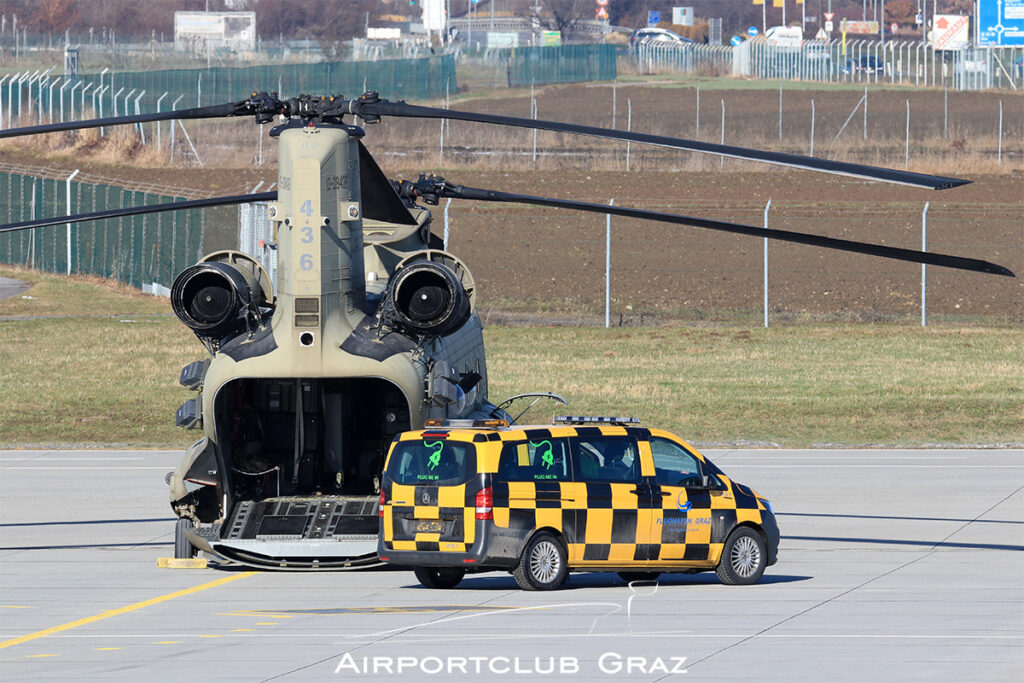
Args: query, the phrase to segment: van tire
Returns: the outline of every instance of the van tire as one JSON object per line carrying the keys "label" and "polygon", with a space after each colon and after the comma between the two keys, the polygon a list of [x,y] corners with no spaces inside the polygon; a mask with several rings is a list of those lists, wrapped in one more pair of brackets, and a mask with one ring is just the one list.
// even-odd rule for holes
{"label": "van tire", "polygon": [[534,591],[555,589],[564,583],[568,577],[567,551],[561,540],[548,533],[539,533],[532,537],[525,547],[518,563],[512,573],[521,589]]}
{"label": "van tire", "polygon": [[186,529],[190,530],[194,528],[194,523],[189,518],[181,517],[176,521],[175,530],[175,553],[174,555],[175,559],[191,559],[197,557],[198,551],[185,534]]}
{"label": "van tire", "polygon": [[466,573],[464,569],[451,567],[415,567],[414,572],[415,576],[424,587],[435,589],[449,589],[453,588],[459,584]]}
{"label": "van tire", "polygon": [[762,576],[767,565],[767,556],[765,543],[760,533],[752,528],[744,526],[735,529],[730,535],[725,543],[719,563],[716,569],[716,574],[722,583],[728,585],[748,585],[756,583]]}

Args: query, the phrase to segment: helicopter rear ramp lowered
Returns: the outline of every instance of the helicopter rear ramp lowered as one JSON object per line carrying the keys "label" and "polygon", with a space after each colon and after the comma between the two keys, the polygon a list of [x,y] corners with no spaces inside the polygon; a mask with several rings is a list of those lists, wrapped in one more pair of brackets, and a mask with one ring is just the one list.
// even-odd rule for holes
{"label": "helicopter rear ramp lowered", "polygon": [[228,523],[201,527],[191,530],[188,535],[196,547],[248,566],[266,568],[302,570],[317,569],[351,569],[381,564],[376,555],[378,516],[378,499],[373,496],[331,497],[288,497],[240,501]]}

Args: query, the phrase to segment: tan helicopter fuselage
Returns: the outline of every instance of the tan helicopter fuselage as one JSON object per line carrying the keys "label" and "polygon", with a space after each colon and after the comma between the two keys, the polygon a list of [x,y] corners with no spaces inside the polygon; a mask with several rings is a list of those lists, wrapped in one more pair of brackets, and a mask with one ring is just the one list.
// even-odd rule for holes
{"label": "tan helicopter fuselage", "polygon": [[[192,446],[169,481],[172,508],[197,526],[184,530],[193,546],[250,564],[306,568],[353,565],[373,552],[376,537],[379,476],[389,443],[400,431],[421,427],[426,418],[486,416],[494,408],[486,400],[486,375],[481,324],[472,305],[474,286],[468,269],[450,253],[429,249],[429,212],[416,206],[409,209],[413,219],[405,225],[363,219],[357,128],[337,126],[304,126],[281,130],[278,199],[267,208],[275,230],[278,263],[272,315],[256,330],[248,329],[216,346],[200,386],[202,438]],[[388,284],[398,270],[427,261],[452,271],[471,302],[465,322],[442,335],[414,334],[388,326],[381,304],[395,299]],[[477,378],[471,390],[464,391],[457,382],[468,375]]]}

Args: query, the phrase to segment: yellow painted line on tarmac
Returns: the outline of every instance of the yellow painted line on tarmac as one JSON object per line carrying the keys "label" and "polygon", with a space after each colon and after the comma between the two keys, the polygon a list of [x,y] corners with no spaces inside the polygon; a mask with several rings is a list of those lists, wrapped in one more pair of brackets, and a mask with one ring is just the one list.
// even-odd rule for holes
{"label": "yellow painted line on tarmac", "polygon": [[153,644],[162,644],[160,645],[169,644],[180,644],[184,641],[157,641]]}
{"label": "yellow painted line on tarmac", "polygon": [[107,651],[120,650],[124,648],[119,647],[101,647],[99,648],[94,648],[94,651]]}
{"label": "yellow painted line on tarmac", "polygon": [[275,625],[278,623],[276,622],[256,622],[256,625]]}
{"label": "yellow painted line on tarmac", "polygon": [[256,629],[242,628],[235,628],[237,629],[232,629],[233,632],[251,632],[255,630]]}
{"label": "yellow painted line on tarmac", "polygon": [[7,609],[30,609],[33,607],[28,606],[18,605],[2,605],[1,607]]}
{"label": "yellow painted line on tarmac", "polygon": [[9,647],[106,619],[181,597],[223,585],[252,575],[257,572],[242,572],[193,587],[94,615],[81,619],[5,641],[0,642],[0,650]]}
{"label": "yellow painted line on tarmac", "polygon": [[60,655],[58,654],[36,654],[32,655],[29,655],[26,657],[31,658],[36,658],[55,657]]}
{"label": "yellow painted line on tarmac", "polygon": [[197,637],[204,638],[219,638],[223,636],[219,634],[208,634],[206,635],[200,635]]}

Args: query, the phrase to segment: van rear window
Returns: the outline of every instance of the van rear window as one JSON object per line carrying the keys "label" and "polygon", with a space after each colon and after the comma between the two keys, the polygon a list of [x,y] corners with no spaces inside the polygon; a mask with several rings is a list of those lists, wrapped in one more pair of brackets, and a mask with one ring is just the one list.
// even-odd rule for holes
{"label": "van rear window", "polygon": [[465,483],[474,477],[476,473],[475,446],[471,443],[428,437],[418,440],[402,441],[397,443],[388,462],[386,473],[395,483],[406,485],[455,485]]}

